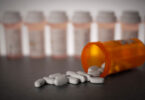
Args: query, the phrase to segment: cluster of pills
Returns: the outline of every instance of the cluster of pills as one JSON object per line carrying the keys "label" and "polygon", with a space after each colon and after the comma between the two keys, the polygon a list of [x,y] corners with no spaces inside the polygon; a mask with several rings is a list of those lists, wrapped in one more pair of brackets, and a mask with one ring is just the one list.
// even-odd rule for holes
{"label": "cluster of pills", "polygon": [[67,71],[66,74],[57,73],[49,75],[50,76],[44,77],[35,81],[34,84],[35,87],[40,87],[46,84],[46,83],[48,84],[52,84],[56,86],[60,86],[64,85],[68,83],[73,84],[77,84],[87,82],[99,84],[104,83],[104,78],[100,77],[99,77],[102,72],[103,72],[105,64],[102,64],[102,66],[100,68],[95,66],[91,66],[88,70],[88,73],[86,73],[82,71],[76,71],[78,72],[71,71]]}

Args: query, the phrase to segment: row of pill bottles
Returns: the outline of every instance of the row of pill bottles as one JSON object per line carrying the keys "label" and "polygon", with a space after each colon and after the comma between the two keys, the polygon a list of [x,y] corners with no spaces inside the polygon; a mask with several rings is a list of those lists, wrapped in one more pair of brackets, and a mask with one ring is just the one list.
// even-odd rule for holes
{"label": "row of pill bottles", "polygon": [[19,13],[17,12],[5,12],[3,18],[3,25],[5,29],[5,33],[6,47],[7,57],[10,58],[18,58],[22,56],[22,49],[21,36],[22,38],[21,34],[22,20],[22,19]]}
{"label": "row of pill bottles", "polygon": [[115,32],[116,18],[115,14],[113,13],[115,12],[109,11],[101,11],[97,14],[99,15],[96,17],[96,22],[98,26],[98,39],[99,41],[103,41],[104,42],[105,41],[114,40]]}
{"label": "row of pill bottles", "polygon": [[121,31],[122,31],[121,34],[121,38],[123,39],[138,38],[139,29],[139,25],[141,21],[141,19],[139,13],[140,12],[134,11],[124,11],[122,14],[121,19],[120,17]]}
{"label": "row of pill bottles", "polygon": [[51,49],[52,57],[57,58],[65,58],[67,55],[67,32],[68,18],[65,12],[63,11],[52,11],[48,17],[48,25],[50,26],[50,30],[51,34],[50,33],[51,39]]}
{"label": "row of pill bottles", "polygon": [[45,57],[45,50],[44,45],[45,47],[44,35],[45,31],[44,33],[44,29],[46,25],[46,21],[44,16],[42,12],[38,11],[31,11],[30,13],[29,11],[26,17],[25,22],[24,22],[27,27],[29,35],[29,43],[30,57],[33,58],[41,58]]}
{"label": "row of pill bottles", "polygon": [[[7,57],[10,58],[19,58],[23,56],[22,49],[22,31],[21,31],[23,20],[22,22],[22,18],[19,12],[5,12],[3,18],[3,23],[5,30],[6,47]],[[26,25],[29,33],[29,39],[30,53],[30,57],[35,58],[41,58],[45,56],[44,45],[44,29],[46,22],[43,13],[38,11],[32,11],[27,14],[24,24]]]}
{"label": "row of pill bottles", "polygon": [[[66,13],[62,11],[53,11],[55,12],[51,12],[49,17],[48,18],[48,23],[51,28],[51,46],[52,56],[54,57],[63,58],[61,57],[66,57],[66,43],[67,27],[68,19]],[[42,12],[34,11],[33,12],[29,12],[26,17],[25,24],[28,28],[29,34],[30,56],[34,58],[40,58],[45,56],[44,47],[44,28],[46,24],[46,22],[44,16]],[[4,16],[4,22],[6,38],[6,45],[8,57],[18,57],[22,55],[21,35],[21,31],[22,21],[20,14],[17,12],[6,12]],[[78,57],[80,56],[82,49],[90,40],[90,27],[92,20],[92,19],[89,12],[79,11],[75,12],[72,21],[74,27],[75,43],[75,56]],[[113,12],[103,11],[101,12],[99,12],[99,13],[96,20],[99,28],[99,32],[98,36],[100,41],[103,41],[114,40],[114,32],[116,20],[115,14]],[[127,11],[129,12],[124,12],[121,18],[121,23],[123,32],[122,33],[122,39],[137,37],[138,31],[138,25],[140,21],[139,13],[135,12],[131,12]],[[130,22],[129,24],[126,22]]]}
{"label": "row of pill bottles", "polygon": [[[114,40],[115,38],[114,32],[115,30],[115,25],[117,21],[114,12],[110,11],[100,11],[98,14],[98,15],[96,19],[98,26],[98,37],[99,41],[105,41]],[[124,11],[121,16],[119,22],[121,26],[121,39],[127,39],[134,38],[138,38],[139,29],[139,25],[141,21],[141,19],[138,12],[136,11]]]}
{"label": "row of pill bottles", "polygon": [[74,35],[74,53],[75,57],[79,58],[83,49],[84,46],[89,42],[90,42],[91,28],[92,18],[89,12],[85,11],[78,11],[76,12],[75,12],[72,18],[72,22],[74,27],[74,33],[73,31]]}

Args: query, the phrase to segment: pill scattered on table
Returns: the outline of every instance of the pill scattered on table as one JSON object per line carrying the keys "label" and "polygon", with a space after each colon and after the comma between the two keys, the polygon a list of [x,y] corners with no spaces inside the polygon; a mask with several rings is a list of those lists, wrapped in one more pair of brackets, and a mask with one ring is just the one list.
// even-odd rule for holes
{"label": "pill scattered on table", "polygon": [[68,77],[68,82],[71,84],[78,84],[79,83],[79,79],[72,77]]}
{"label": "pill scattered on table", "polygon": [[48,77],[43,77],[43,78],[46,82],[48,84],[54,84],[54,80],[56,79]]}
{"label": "pill scattered on table", "polygon": [[91,71],[95,71],[99,69],[99,67],[95,66],[91,66],[88,68],[88,72]]}
{"label": "pill scattered on table", "polygon": [[57,76],[54,81],[54,84],[57,86],[61,86],[67,84],[68,80],[66,76],[67,75],[59,75],[61,76]]}
{"label": "pill scattered on table", "polygon": [[45,80],[43,79],[39,79],[35,81],[34,84],[35,87],[40,87],[44,85],[45,84]]}
{"label": "pill scattered on table", "polygon": [[75,72],[71,71],[67,71],[66,74],[67,75],[72,76],[70,77],[74,77],[80,79],[81,83],[83,83],[87,80],[86,77],[82,76],[83,75],[78,74]]}
{"label": "pill scattered on table", "polygon": [[104,83],[104,78],[98,77],[90,77],[89,80],[91,83],[100,83],[98,84]]}
{"label": "pill scattered on table", "polygon": [[75,71],[67,71],[66,74],[56,73],[48,75],[50,76],[44,77],[41,79],[39,79],[34,82],[34,86],[36,87],[40,87],[46,84],[44,83],[47,83],[49,85],[54,84],[52,85],[58,86],[62,86],[68,84],[66,83],[77,85],[75,84],[83,83],[87,81],[94,84],[100,84],[104,83],[104,78],[100,77],[100,74],[104,71],[105,65],[105,63],[103,63],[101,67],[93,66],[92,66],[88,69],[88,73],[81,71],[73,72]]}
{"label": "pill scattered on table", "polygon": [[89,80],[90,75],[82,71],[77,71],[77,73],[86,77],[87,79],[88,82]]}
{"label": "pill scattered on table", "polygon": [[49,76],[50,78],[54,78],[61,75],[61,73],[56,73],[54,74],[50,74]]}
{"label": "pill scattered on table", "polygon": [[89,75],[99,77],[102,72],[103,72],[104,68],[102,67],[106,66],[104,64],[100,67],[92,66],[88,69],[88,73]]}

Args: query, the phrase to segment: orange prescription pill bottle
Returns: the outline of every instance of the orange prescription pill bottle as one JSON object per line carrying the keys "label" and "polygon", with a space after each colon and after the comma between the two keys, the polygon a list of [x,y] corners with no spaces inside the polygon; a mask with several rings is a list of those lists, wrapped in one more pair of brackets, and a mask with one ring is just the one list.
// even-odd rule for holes
{"label": "orange prescription pill bottle", "polygon": [[21,41],[22,43],[21,34],[22,34],[21,30],[22,24],[22,20],[21,16],[19,12],[12,11],[8,11],[4,13],[3,18],[3,24],[5,31],[6,48],[6,50],[8,59],[9,58],[18,58],[22,57],[23,53],[22,55],[22,45]]}
{"label": "orange prescription pill bottle", "polygon": [[75,57],[81,58],[79,57],[81,57],[81,53],[84,46],[89,42],[90,42],[90,38],[91,32],[90,30],[91,26],[92,18],[89,12],[87,11],[76,11],[73,16],[72,18],[72,22],[74,27],[74,53]]}
{"label": "orange prescription pill bottle", "polygon": [[52,11],[48,17],[48,25],[50,26],[50,30],[51,34],[50,33],[51,41],[51,49],[52,57],[55,58],[66,58],[67,56],[67,32],[68,18],[65,12],[63,11]]}
{"label": "orange prescription pill bottle", "polygon": [[101,74],[100,76],[102,77],[106,77],[108,75],[112,74],[126,70],[134,68],[138,66],[139,66],[145,62],[145,46],[141,41],[136,38],[132,38],[134,39],[125,40],[121,40],[102,42],[92,42],[87,44],[84,48],[82,52],[81,58],[82,62],[82,65],[85,72],[87,72],[89,67],[92,66],[96,66],[101,67],[101,66],[105,61],[105,66],[104,70]]}
{"label": "orange prescription pill bottle", "polygon": [[139,12],[135,11],[124,11],[122,14],[121,18],[120,18],[121,32],[121,39],[127,39],[134,38],[138,38],[139,26],[139,25],[141,21],[141,19],[139,15]]}
{"label": "orange prescription pill bottle", "polygon": [[25,20],[25,24],[27,27],[29,35],[29,40],[30,56],[32,58],[41,58],[45,57],[45,51],[44,44],[45,46],[44,41],[44,31],[46,23],[43,13],[44,12],[38,11],[32,11],[28,12],[28,13]]}
{"label": "orange prescription pill bottle", "polygon": [[97,15],[96,19],[98,27],[98,40],[103,42],[104,41],[114,40],[115,35],[115,31],[116,17],[113,11],[101,11],[98,13],[98,17]]}

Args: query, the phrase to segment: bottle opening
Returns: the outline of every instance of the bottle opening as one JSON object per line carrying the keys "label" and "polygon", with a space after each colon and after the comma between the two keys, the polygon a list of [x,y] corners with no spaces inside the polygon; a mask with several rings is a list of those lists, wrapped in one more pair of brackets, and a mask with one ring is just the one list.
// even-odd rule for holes
{"label": "bottle opening", "polygon": [[95,66],[101,68],[101,65],[102,67],[105,62],[105,66],[103,72],[99,75],[102,77],[104,77],[108,75],[110,67],[110,63],[111,63],[110,57],[108,53],[104,47],[104,45],[102,43],[98,42],[94,43],[88,43],[84,48],[82,52],[82,56],[81,57],[82,61],[82,65],[85,72],[88,72],[88,68],[92,67],[90,66]]}

